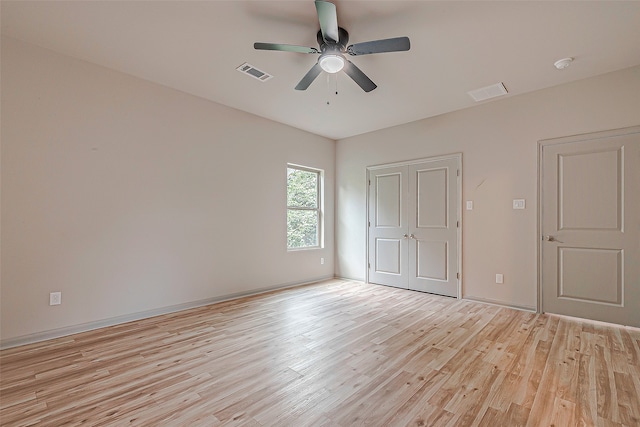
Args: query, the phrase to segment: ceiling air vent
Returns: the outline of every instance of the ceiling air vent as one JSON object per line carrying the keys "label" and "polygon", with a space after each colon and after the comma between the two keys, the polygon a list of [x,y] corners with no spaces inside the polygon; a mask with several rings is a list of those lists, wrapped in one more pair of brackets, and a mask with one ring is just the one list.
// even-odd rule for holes
{"label": "ceiling air vent", "polygon": [[502,82],[499,83],[471,91],[467,93],[477,102],[483,101],[492,98],[498,97],[507,94],[508,92]]}
{"label": "ceiling air vent", "polygon": [[238,71],[245,74],[264,82],[272,78],[273,76],[263,71],[258,69],[250,64],[245,63],[236,68],[237,72]]}

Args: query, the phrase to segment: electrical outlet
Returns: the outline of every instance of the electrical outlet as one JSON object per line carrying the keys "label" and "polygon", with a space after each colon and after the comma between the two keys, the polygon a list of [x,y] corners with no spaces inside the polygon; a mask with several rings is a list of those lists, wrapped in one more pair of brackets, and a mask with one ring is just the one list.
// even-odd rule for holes
{"label": "electrical outlet", "polygon": [[60,305],[61,303],[61,292],[51,292],[50,294],[50,298],[49,305],[53,306],[54,305]]}
{"label": "electrical outlet", "polygon": [[503,274],[496,274],[495,279],[496,284],[503,284],[504,280]]}
{"label": "electrical outlet", "polygon": [[323,265],[324,263],[324,258],[321,258],[320,260],[320,264]]}

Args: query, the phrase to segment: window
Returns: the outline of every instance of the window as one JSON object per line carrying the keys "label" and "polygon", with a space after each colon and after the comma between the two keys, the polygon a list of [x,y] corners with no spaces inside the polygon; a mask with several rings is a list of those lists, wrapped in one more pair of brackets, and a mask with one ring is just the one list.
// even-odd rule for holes
{"label": "window", "polygon": [[319,248],[322,244],[322,224],[321,195],[322,171],[294,165],[288,165],[287,170],[287,246],[289,250],[313,248]]}

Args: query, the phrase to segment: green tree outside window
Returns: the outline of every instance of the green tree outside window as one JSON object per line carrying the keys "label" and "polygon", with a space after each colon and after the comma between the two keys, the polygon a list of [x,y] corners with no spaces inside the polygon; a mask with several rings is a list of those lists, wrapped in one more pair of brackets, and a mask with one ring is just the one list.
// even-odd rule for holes
{"label": "green tree outside window", "polygon": [[296,167],[290,165],[287,169],[287,247],[290,249],[311,248],[320,246],[319,240],[320,228],[320,172]]}

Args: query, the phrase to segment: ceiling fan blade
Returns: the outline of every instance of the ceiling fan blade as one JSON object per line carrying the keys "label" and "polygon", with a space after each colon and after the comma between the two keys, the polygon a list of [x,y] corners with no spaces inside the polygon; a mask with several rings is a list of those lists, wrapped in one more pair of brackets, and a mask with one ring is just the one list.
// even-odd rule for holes
{"label": "ceiling fan blade", "polygon": [[339,36],[336,7],[333,3],[317,0],[315,3],[321,30],[325,42],[339,42]]}
{"label": "ceiling fan blade", "polygon": [[283,51],[303,53],[320,53],[316,48],[293,45],[283,44],[267,43],[255,42],[254,45],[254,49],[261,50],[266,50]]}
{"label": "ceiling fan blade", "polygon": [[348,46],[347,51],[349,54],[354,56],[388,52],[405,51],[410,50],[410,41],[408,37],[399,37],[393,38],[359,43]]}
{"label": "ceiling fan blade", "polygon": [[369,92],[375,89],[378,86],[372,81],[357,67],[350,61],[345,59],[345,65],[343,69],[347,75],[353,79],[365,92]]}
{"label": "ceiling fan blade", "polygon": [[310,85],[318,76],[321,73],[322,69],[317,62],[307,73],[298,84],[295,88],[297,90],[306,90]]}

